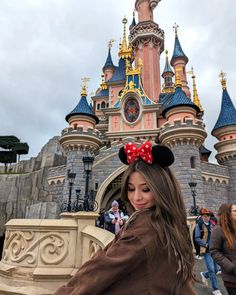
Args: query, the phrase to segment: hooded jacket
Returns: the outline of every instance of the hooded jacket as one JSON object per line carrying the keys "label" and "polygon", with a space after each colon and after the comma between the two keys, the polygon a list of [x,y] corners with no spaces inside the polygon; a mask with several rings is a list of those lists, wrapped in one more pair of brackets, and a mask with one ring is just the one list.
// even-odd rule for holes
{"label": "hooded jacket", "polygon": [[[151,214],[153,210],[142,210],[134,214],[122,229],[116,236],[113,241],[102,250],[98,250],[92,258],[84,264],[66,286],[62,287],[55,292],[54,295],[126,295],[132,294],[139,295],[170,295],[173,287],[176,284],[178,264],[173,253],[169,263],[167,249],[162,246],[160,239],[152,225]],[[193,288],[191,280],[182,287],[180,295],[197,295]]]}

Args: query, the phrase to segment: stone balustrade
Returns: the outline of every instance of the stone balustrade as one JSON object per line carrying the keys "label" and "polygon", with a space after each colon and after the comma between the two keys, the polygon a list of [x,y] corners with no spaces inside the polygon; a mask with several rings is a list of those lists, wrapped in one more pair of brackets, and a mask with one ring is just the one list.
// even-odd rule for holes
{"label": "stone balustrade", "polygon": [[[115,236],[111,233],[99,228],[95,227],[95,220],[99,214],[92,212],[79,212],[75,213],[63,213],[60,220],[38,219],[12,219],[6,225],[6,233],[2,259],[0,263],[0,294],[29,295],[51,295],[55,289],[67,282],[76,272],[78,268],[92,256],[97,250],[105,247]],[[189,217],[188,222],[191,239],[195,223],[195,217]]]}
{"label": "stone balustrade", "polygon": [[0,263],[0,294],[24,294],[37,295],[52,294],[54,290],[67,281],[85,261],[89,259],[98,249],[102,248],[112,240],[114,235],[108,231],[95,227],[95,220],[99,214],[92,212],[80,212],[76,213],[65,213],[61,214],[61,219],[57,220],[42,219],[12,219],[6,225],[6,232],[2,259]]}

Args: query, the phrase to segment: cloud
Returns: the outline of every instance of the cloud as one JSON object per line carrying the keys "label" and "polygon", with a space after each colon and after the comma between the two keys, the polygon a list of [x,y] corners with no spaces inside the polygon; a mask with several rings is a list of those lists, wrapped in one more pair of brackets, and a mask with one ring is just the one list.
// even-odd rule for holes
{"label": "cloud", "polygon": [[[61,130],[66,127],[67,123],[64,118],[76,105],[80,97],[81,83],[81,78],[87,76],[91,78],[89,85],[89,92],[95,92],[99,85],[101,72],[107,56],[107,44],[110,38],[117,39],[112,51],[113,60],[117,62],[117,56],[119,40],[122,36],[122,18],[126,15],[130,23],[132,16],[135,0],[106,0],[92,1],[64,0],[2,0],[0,8],[0,96],[1,103],[0,110],[1,123],[0,128],[0,135],[14,135],[30,145],[30,153],[21,159],[37,155],[45,143],[55,135],[60,135]],[[222,93],[218,75],[222,68],[228,75],[228,90],[235,104],[234,82],[236,78],[236,72],[233,61],[235,55],[234,14],[236,7],[236,1],[224,0],[195,1],[191,0],[170,0],[160,2],[155,11],[155,20],[165,32],[165,42],[170,57],[173,51],[174,35],[172,27],[175,22],[179,24],[179,37],[183,50],[189,59],[188,70],[193,66],[195,70],[198,93],[205,111],[205,118],[206,128],[209,135],[206,144],[207,148],[213,150],[214,138],[209,134],[217,119],[220,109]],[[161,57],[161,72],[164,65],[164,53]],[[193,82],[189,76],[189,86]]]}

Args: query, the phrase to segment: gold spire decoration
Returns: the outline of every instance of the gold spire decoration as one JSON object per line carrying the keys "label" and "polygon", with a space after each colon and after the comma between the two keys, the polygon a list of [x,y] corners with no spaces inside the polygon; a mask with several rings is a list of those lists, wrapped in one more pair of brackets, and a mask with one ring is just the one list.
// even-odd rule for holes
{"label": "gold spire decoration", "polygon": [[101,76],[102,82],[100,85],[101,89],[104,90],[108,89],[108,87],[105,81],[105,77],[103,73]]}
{"label": "gold spire decoration", "polygon": [[175,23],[173,27],[174,33],[175,31],[175,36],[178,36],[178,31],[179,25],[178,25]]}
{"label": "gold spire decoration", "polygon": [[127,58],[126,61],[126,76],[138,74],[136,75],[140,75],[142,71],[143,63],[142,59],[140,58],[139,57],[137,67],[132,67],[132,66],[129,60]]}
{"label": "gold spire decoration", "polygon": [[175,82],[175,87],[182,87],[182,81],[181,81],[179,72],[183,70],[180,68],[176,68],[175,79],[176,77]]}
{"label": "gold spire decoration", "polygon": [[221,69],[221,74],[220,72],[219,76],[221,79],[221,83],[223,90],[226,90],[227,88],[226,80],[227,82],[226,77],[226,73],[224,73]]}
{"label": "gold spire decoration", "polygon": [[131,60],[133,51],[132,46],[130,40],[129,41],[128,47],[127,44],[126,27],[127,22],[127,18],[125,16],[122,21],[123,25],[124,23],[123,35],[123,39],[121,43],[120,44],[119,57],[124,59],[125,58],[130,58]]}
{"label": "gold spire decoration", "polygon": [[201,112],[205,112],[204,111],[200,102],[197,91],[196,82],[196,77],[193,70],[193,67],[191,67],[191,71],[188,71],[187,73],[192,75],[193,85],[193,100],[194,104],[196,104],[199,108]]}
{"label": "gold spire decoration", "polygon": [[83,83],[82,85],[81,96],[87,96],[87,84],[90,80],[90,78],[86,77],[85,77],[81,79]]}

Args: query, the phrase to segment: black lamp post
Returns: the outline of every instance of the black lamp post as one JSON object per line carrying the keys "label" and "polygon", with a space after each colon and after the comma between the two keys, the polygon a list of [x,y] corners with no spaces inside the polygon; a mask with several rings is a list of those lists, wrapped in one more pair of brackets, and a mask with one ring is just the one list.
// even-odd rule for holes
{"label": "black lamp post", "polygon": [[89,182],[90,172],[92,171],[92,167],[94,159],[95,158],[88,156],[84,157],[83,156],[84,170],[86,174],[85,192],[84,203],[84,209],[85,211],[89,211],[90,206],[89,203],[89,192],[88,194],[89,186]]}
{"label": "black lamp post", "polygon": [[192,181],[190,182],[189,183],[189,184],[191,191],[193,199],[193,206],[191,212],[194,215],[198,215],[198,209],[196,205],[196,187],[197,183]]}
{"label": "black lamp post", "polygon": [[67,178],[68,176],[69,190],[69,196],[67,208],[67,212],[71,212],[71,201],[72,189],[74,182],[74,178],[75,180],[76,173],[69,172],[71,171],[69,170],[68,169]]}
{"label": "black lamp post", "polygon": [[75,211],[77,212],[81,210],[80,206],[79,208],[80,194],[81,190],[80,189],[76,189],[76,200]]}

